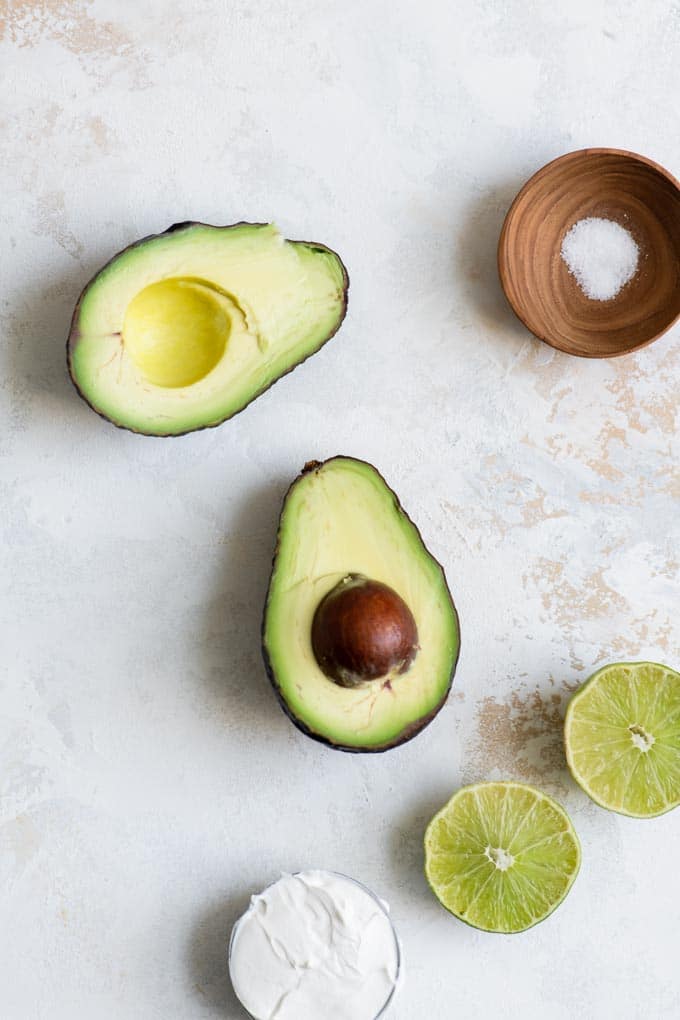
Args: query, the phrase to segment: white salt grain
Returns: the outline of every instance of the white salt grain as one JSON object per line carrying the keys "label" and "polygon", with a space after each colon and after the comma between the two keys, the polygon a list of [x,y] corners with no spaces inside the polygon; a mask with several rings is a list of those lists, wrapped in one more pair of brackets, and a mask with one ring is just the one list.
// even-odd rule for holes
{"label": "white salt grain", "polygon": [[587,217],[576,222],[565,235],[561,249],[561,257],[586,296],[592,300],[605,301],[612,299],[634,276],[638,268],[639,248],[629,231],[614,221],[597,217]]}

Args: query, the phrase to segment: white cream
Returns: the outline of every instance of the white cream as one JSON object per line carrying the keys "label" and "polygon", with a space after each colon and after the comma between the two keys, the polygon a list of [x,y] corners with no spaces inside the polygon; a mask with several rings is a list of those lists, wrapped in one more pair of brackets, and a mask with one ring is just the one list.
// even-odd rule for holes
{"label": "white cream", "polygon": [[375,1020],[388,1001],[396,985],[399,969],[399,946],[385,907],[366,889],[349,878],[325,871],[311,871],[285,876],[252,900],[249,908],[234,927],[230,949],[230,975],[237,997],[255,1020]]}

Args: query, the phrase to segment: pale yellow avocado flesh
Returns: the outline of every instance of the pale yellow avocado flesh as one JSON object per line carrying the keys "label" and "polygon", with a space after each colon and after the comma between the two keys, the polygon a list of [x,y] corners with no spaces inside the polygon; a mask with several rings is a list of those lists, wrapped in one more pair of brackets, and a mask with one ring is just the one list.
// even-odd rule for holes
{"label": "pale yellow avocado flesh", "polygon": [[[265,615],[264,644],[272,678],[289,712],[310,732],[340,747],[372,749],[394,744],[419,728],[419,722],[437,711],[448,693],[459,650],[458,620],[442,569],[427,551],[418,532],[379,473],[365,462],[338,457],[302,475],[289,492],[282,512],[277,551]],[[389,585],[403,598],[416,619],[420,649],[407,673],[393,678],[388,686],[378,680],[354,689],[342,688],[326,677],[317,664],[311,646],[311,624],[316,608],[324,596],[348,573],[358,573]]]}
{"label": "pale yellow avocado flesh", "polygon": [[132,245],[107,265],[84,291],[75,314],[69,342],[69,367],[77,388],[93,408],[117,424],[149,434],[175,434],[218,423],[235,414],[284,373],[318,349],[337,329],[345,313],[347,278],[340,258],[324,246],[284,240],[273,225],[241,224],[226,228],[192,224]]}
{"label": "pale yellow avocado flesh", "polygon": [[224,355],[233,317],[236,311],[229,297],[204,281],[177,278],[163,280],[146,287],[135,296],[126,309],[122,334],[124,349],[148,382],[161,387],[183,387],[196,383],[214,369]]}

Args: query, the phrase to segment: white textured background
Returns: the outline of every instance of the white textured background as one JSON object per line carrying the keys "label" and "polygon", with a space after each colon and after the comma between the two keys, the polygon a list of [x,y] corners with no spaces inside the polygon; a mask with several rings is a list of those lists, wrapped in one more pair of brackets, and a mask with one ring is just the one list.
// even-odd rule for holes
{"label": "white textured background", "polygon": [[[390,900],[404,946],[408,979],[392,1015],[398,1020],[523,1017],[527,1020],[650,1020],[679,1017],[680,811],[648,823],[623,819],[595,807],[567,777],[559,743],[567,693],[601,663],[626,656],[680,663],[677,391],[680,384],[680,331],[676,329],[647,351],[608,364],[569,360],[534,341],[512,317],[495,280],[495,244],[506,207],[524,179],[550,158],[583,145],[637,149],[679,172],[680,6],[676,0],[578,0],[566,5],[522,0],[281,1],[0,1],[2,371],[0,677],[0,1015],[3,1020],[191,1020],[241,1017],[226,976],[225,947],[231,924],[251,893],[285,870],[315,866],[348,871]],[[325,241],[344,255],[352,280],[349,319],[328,347],[224,427],[177,440],[144,439],[112,428],[80,403],[65,374],[64,341],[76,295],[101,263],[135,238],[191,217],[217,223],[274,217],[287,235]],[[413,743],[380,757],[342,756],[301,737],[279,710],[262,671],[258,632],[280,499],[303,462],[340,452],[366,457],[384,472],[445,567],[461,614],[463,649],[453,696],[435,723]],[[428,892],[422,874],[421,836],[428,817],[462,781],[501,776],[533,780],[566,802],[583,841],[583,870],[565,905],[538,929],[514,938],[477,933],[447,915]]]}

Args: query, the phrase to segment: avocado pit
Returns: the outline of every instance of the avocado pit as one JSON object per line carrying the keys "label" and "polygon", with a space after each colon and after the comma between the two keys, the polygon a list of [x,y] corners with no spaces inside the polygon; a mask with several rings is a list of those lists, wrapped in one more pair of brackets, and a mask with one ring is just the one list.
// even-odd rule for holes
{"label": "avocado pit", "polygon": [[349,574],[324,596],[317,608],[312,623],[312,648],[319,667],[330,680],[343,687],[355,687],[368,682],[387,679],[405,673],[415,659],[418,649],[418,632],[413,614],[399,594],[387,585],[358,574]]}

